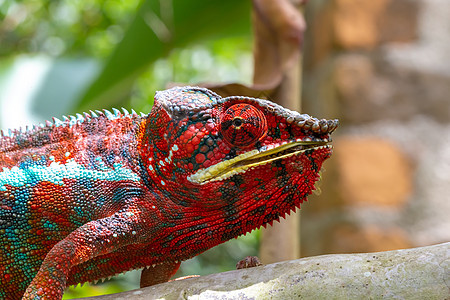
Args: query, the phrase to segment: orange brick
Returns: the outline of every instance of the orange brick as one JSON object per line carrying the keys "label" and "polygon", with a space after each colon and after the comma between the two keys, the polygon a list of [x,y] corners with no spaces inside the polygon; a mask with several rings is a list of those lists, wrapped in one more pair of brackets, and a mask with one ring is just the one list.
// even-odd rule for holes
{"label": "orange brick", "polygon": [[337,43],[344,48],[373,48],[377,43],[379,39],[377,21],[385,10],[390,0],[374,0],[370,1],[362,0],[335,0],[334,3],[336,8],[333,21],[334,21],[334,31]]}
{"label": "orange brick", "polygon": [[338,186],[340,197],[345,204],[349,205],[358,204],[379,205],[399,207],[404,205],[412,191],[412,170],[405,156],[396,146],[389,142],[376,137],[370,138],[342,137],[334,143],[335,146],[334,157],[340,182]]}

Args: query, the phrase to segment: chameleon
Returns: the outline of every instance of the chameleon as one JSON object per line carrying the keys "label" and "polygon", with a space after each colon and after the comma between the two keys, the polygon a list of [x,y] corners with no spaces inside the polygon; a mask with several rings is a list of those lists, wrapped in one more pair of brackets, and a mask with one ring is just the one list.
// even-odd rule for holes
{"label": "chameleon", "polygon": [[323,162],[332,155],[331,134],[338,125],[338,120],[317,119],[282,107],[267,100],[239,96],[221,97],[208,89],[196,87],[178,87],[155,93],[153,108],[148,114],[116,109],[90,112],[51,120],[29,128],[0,131],[0,299],[61,299],[66,286],[93,281],[143,267],[151,275],[149,285],[168,281],[183,261],[219,244],[279,219],[297,208],[315,188]]}

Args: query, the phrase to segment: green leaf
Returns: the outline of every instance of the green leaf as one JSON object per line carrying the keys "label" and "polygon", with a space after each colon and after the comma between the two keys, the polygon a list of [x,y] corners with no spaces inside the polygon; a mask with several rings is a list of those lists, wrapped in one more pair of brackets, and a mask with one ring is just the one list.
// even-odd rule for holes
{"label": "green leaf", "polygon": [[245,34],[250,35],[250,1],[234,0],[159,0],[147,0],[142,3],[137,12],[134,20],[128,29],[123,39],[119,44],[97,78],[87,90],[80,102],[78,110],[94,109],[115,106],[128,97],[133,84],[138,76],[147,69],[149,65],[158,59],[165,56],[174,48],[181,47],[204,40]]}

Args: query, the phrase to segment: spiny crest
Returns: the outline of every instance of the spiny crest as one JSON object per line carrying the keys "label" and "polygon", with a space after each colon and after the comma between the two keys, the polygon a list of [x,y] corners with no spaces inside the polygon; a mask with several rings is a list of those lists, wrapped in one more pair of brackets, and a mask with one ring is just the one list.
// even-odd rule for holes
{"label": "spiny crest", "polygon": [[62,127],[70,128],[77,125],[82,125],[94,119],[105,118],[109,120],[113,120],[128,117],[137,117],[138,115],[133,109],[130,114],[124,107],[121,111],[113,107],[112,112],[105,109],[101,111],[97,110],[88,113],[84,112],[83,114],[78,113],[74,115],[62,116],[62,121],[54,116],[51,121],[47,120],[45,122],[35,125],[22,127],[15,129],[0,130],[0,152],[10,151],[14,149],[23,149],[34,144],[34,143],[38,141],[42,142],[46,141],[45,136],[47,136],[56,128],[64,128]]}

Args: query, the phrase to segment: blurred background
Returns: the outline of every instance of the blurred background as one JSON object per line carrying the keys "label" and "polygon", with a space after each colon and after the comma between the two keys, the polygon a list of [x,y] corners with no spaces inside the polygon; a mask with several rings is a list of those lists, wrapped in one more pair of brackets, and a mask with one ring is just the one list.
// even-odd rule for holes
{"label": "blurred background", "polygon": [[[390,250],[434,244],[450,240],[450,20],[450,2],[443,0],[314,0],[305,5],[307,29],[303,46],[303,89],[302,112],[321,118],[339,118],[342,125],[334,135],[335,154],[326,162],[319,196],[312,195],[302,207],[301,228],[301,256]],[[95,109],[121,107],[149,113],[154,92],[165,88],[172,82],[189,84],[235,82],[251,84],[253,67],[251,16],[251,1],[234,0],[146,1],[131,0],[55,1],[34,0],[22,1],[0,0],[0,129],[16,128],[41,122],[52,117]],[[178,276],[214,273],[234,269],[236,262],[246,256],[258,254],[259,230],[245,236],[226,243],[182,264]],[[71,288],[65,295],[66,299],[138,288],[140,272],[134,271],[100,284]]]}

